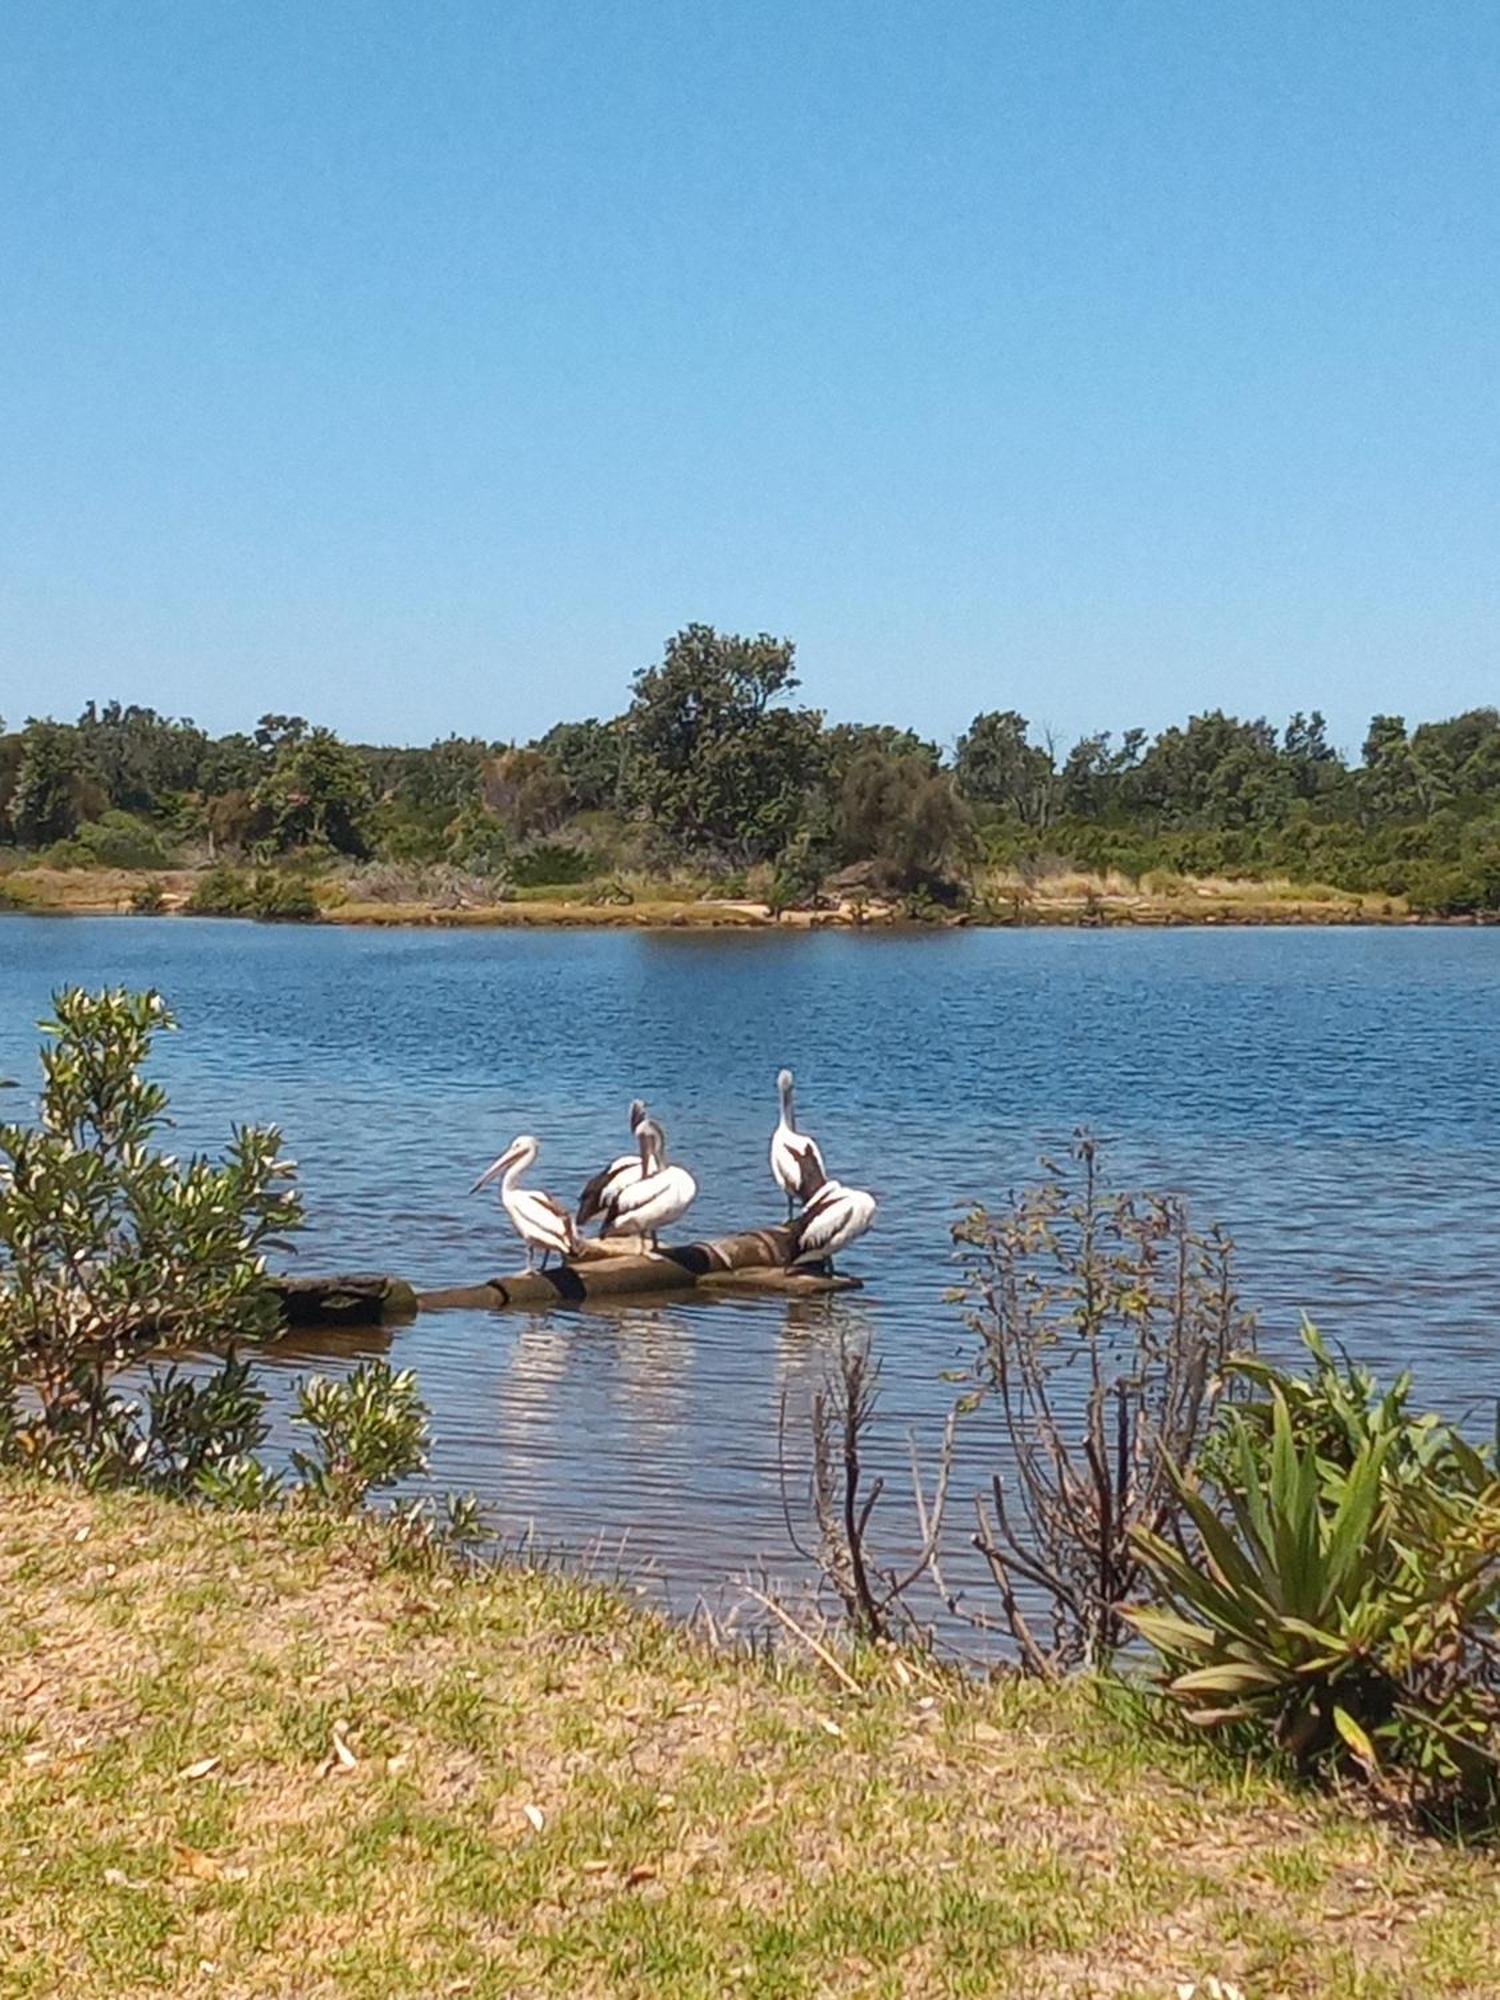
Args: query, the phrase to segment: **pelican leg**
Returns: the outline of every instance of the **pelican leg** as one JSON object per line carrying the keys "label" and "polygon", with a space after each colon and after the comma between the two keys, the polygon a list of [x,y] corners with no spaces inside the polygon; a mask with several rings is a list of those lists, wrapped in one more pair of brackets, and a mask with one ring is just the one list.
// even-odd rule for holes
{"label": "pelican leg", "polygon": [[787,1195],[787,1220],[789,1224],[794,1219],[795,1205],[793,1195],[789,1192]]}
{"label": "pelican leg", "polygon": [[535,1246],[529,1243],[525,1246],[527,1250],[527,1275],[534,1273],[536,1266],[536,1255]]}

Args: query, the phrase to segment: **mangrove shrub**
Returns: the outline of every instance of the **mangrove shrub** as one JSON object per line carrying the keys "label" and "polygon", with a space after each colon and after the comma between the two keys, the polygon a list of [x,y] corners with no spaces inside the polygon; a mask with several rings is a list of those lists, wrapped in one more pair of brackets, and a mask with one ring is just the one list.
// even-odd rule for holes
{"label": "mangrove shrub", "polygon": [[[0,1123],[0,1410],[10,1448],[58,1473],[87,1474],[122,1470],[134,1454],[151,1458],[151,1402],[142,1410],[115,1392],[113,1378],[146,1345],[157,1351],[261,1339],[278,1324],[278,1307],[266,1277],[265,1250],[274,1238],[301,1225],[301,1208],[279,1134],[273,1127],[238,1127],[219,1162],[197,1154],[182,1161],[156,1144],[167,1121],[167,1092],[142,1073],[156,1035],[177,1025],[159,995],[111,988],[94,994],[74,988],[55,993],[42,1060],[44,1080],[36,1124]],[[183,1383],[171,1393],[176,1429],[194,1395],[212,1392]]]}

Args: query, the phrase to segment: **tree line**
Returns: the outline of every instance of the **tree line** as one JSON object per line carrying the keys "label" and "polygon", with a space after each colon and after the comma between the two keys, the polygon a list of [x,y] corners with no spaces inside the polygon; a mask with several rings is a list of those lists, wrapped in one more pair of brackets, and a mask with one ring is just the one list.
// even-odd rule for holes
{"label": "tree line", "polygon": [[628,705],[615,717],[560,722],[528,744],[454,735],[423,748],[352,744],[298,716],[263,714],[253,730],[218,736],[144,706],[90,703],[74,723],[34,718],[0,736],[0,841],[58,864],[159,868],[185,858],[318,856],[451,866],[476,875],[541,885],[581,882],[614,870],[695,867],[730,892],[762,892],[781,907],[814,901],[832,888],[952,906],[974,895],[988,867],[1278,876],[1407,899],[1418,909],[1454,914],[1500,910],[1500,711],[1487,707],[1411,727],[1398,715],[1373,716],[1356,762],[1339,753],[1316,709],[1275,724],[1210,710],[1161,731],[1098,732],[1061,747],[1011,708],[979,713],[951,751],[891,725],[832,723],[801,702],[791,639],[727,634],[700,623],[683,628],[633,680]]}

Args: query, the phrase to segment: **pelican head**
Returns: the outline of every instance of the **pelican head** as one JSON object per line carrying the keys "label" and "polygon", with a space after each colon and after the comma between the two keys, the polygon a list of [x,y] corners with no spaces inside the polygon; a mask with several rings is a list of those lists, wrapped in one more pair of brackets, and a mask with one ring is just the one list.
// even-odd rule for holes
{"label": "pelican head", "polygon": [[522,1135],[514,1139],[508,1149],[489,1166],[473,1185],[470,1192],[477,1192],[493,1180],[513,1167],[529,1166],[540,1151],[538,1139],[529,1135]]}
{"label": "pelican head", "polygon": [[778,1089],[784,1099],[792,1093],[794,1082],[793,1073],[788,1068],[784,1068],[779,1071],[777,1078]]}
{"label": "pelican head", "polygon": [[631,1101],[629,1109],[629,1126],[632,1133],[636,1132],[647,1116],[647,1108],[643,1099],[636,1098]]}

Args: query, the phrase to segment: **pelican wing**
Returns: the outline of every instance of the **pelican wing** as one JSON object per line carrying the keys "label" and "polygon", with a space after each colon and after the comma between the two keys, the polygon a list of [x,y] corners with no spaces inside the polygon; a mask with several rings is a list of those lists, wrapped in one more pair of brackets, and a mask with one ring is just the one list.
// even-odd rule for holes
{"label": "pelican wing", "polygon": [[774,1179],[786,1194],[807,1201],[828,1178],[819,1145],[811,1136],[783,1126],[776,1129],[771,1150],[771,1162]]}
{"label": "pelican wing", "polygon": [[616,1230],[651,1234],[677,1220],[696,1198],[697,1186],[692,1176],[683,1168],[673,1165],[658,1170],[621,1188],[610,1206],[604,1226],[606,1235]]}
{"label": "pelican wing", "polygon": [[641,1162],[638,1152],[617,1157],[588,1181],[582,1191],[576,1213],[576,1221],[581,1226],[604,1212],[610,1205],[617,1185],[622,1185],[641,1173]]}
{"label": "pelican wing", "polygon": [[577,1249],[577,1236],[571,1212],[544,1191],[522,1190],[512,1199],[511,1214],[523,1238],[565,1255]]}
{"label": "pelican wing", "polygon": [[825,1181],[792,1227],[792,1262],[828,1258],[869,1230],[878,1205],[866,1191],[846,1187],[835,1181]]}

